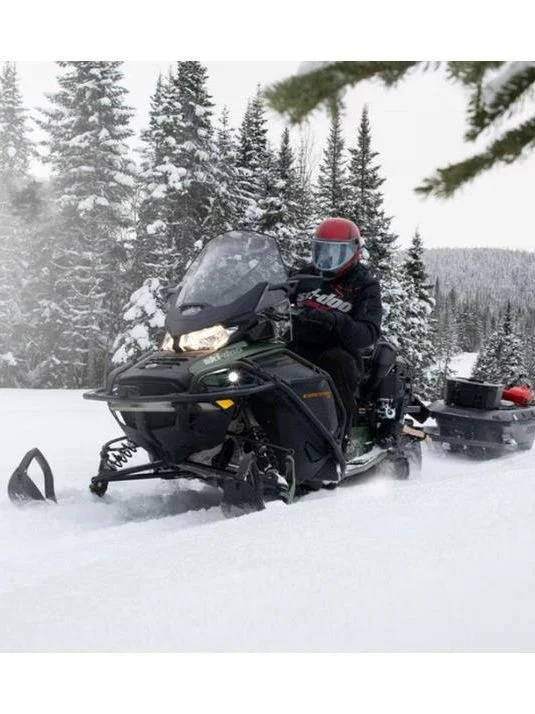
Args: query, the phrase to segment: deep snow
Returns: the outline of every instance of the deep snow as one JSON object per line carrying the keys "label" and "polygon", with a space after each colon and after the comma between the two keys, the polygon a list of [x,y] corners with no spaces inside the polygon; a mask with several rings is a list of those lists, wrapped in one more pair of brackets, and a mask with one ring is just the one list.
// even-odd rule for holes
{"label": "deep snow", "polygon": [[[535,467],[533,453],[513,454],[498,461],[481,463],[424,452],[424,473],[404,483],[374,478],[310,496],[289,507],[273,502],[264,512],[226,521],[219,512],[217,491],[200,485],[154,481],[112,485],[103,501],[87,492],[88,479],[95,472],[100,444],[120,432],[104,406],[82,400],[78,391],[0,390],[0,422],[4,475],[0,501],[0,651],[90,650],[107,651],[246,651],[535,650]],[[28,448],[38,445],[48,457],[56,477],[57,505],[34,504],[17,509],[8,501],[5,488],[10,473]]]}

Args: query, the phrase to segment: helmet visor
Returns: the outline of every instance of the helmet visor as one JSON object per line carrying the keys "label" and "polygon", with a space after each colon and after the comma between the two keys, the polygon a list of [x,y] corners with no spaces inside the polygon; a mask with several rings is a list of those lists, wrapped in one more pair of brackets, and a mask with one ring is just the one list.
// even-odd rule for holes
{"label": "helmet visor", "polygon": [[348,262],[355,253],[356,247],[354,241],[347,241],[339,242],[314,240],[313,245],[313,263],[317,269],[327,271],[336,270]]}

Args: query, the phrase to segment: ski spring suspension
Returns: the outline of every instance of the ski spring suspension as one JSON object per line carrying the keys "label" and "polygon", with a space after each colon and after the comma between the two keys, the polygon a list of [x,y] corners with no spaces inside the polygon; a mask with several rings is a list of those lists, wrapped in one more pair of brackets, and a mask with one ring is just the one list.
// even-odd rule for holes
{"label": "ski spring suspension", "polygon": [[133,455],[138,449],[137,445],[125,437],[120,437],[107,442],[102,448],[100,454],[100,460],[99,473],[105,470],[116,471],[126,464]]}
{"label": "ski spring suspension", "polygon": [[275,452],[277,451],[287,455],[293,456],[293,450],[287,449],[274,444],[270,443],[268,438],[264,430],[260,426],[254,425],[250,429],[247,435],[251,442],[251,444],[259,459],[259,466],[267,473],[278,473],[278,461]]}

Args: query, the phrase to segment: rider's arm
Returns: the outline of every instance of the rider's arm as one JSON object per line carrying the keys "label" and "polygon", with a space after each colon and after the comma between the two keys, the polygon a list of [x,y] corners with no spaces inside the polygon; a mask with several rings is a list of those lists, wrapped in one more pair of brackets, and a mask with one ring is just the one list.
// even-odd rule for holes
{"label": "rider's arm", "polygon": [[337,330],[342,347],[351,353],[356,354],[360,350],[371,345],[376,342],[380,335],[382,308],[379,283],[374,281],[363,287],[350,314],[337,313]]}

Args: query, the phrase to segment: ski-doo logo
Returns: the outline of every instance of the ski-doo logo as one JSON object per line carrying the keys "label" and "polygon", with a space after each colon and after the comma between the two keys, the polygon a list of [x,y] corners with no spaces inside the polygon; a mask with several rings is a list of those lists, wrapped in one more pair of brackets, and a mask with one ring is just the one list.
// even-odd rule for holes
{"label": "ski-doo logo", "polygon": [[210,365],[223,359],[235,359],[239,357],[242,352],[242,347],[238,346],[234,347],[232,346],[227,348],[221,352],[217,352],[210,356],[203,359],[202,363],[206,365]]}
{"label": "ski-doo logo", "polygon": [[352,304],[342,300],[331,293],[327,294],[321,293],[319,288],[308,293],[303,293],[298,296],[298,306],[306,305],[306,303],[316,303],[345,313],[350,312],[352,308]]}

